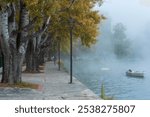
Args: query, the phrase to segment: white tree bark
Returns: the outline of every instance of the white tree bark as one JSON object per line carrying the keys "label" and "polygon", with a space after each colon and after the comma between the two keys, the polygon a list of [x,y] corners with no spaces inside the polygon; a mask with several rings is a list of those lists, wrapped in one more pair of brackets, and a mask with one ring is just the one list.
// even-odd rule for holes
{"label": "white tree bark", "polygon": [[[27,40],[26,42],[22,41],[22,38],[27,36],[28,34],[28,32],[24,30],[21,31],[18,39],[19,39],[20,43],[17,42],[17,37],[18,33],[14,34],[11,33],[14,33],[12,32],[17,30],[17,29],[18,26],[18,30],[19,29],[24,29],[22,28],[29,24],[29,13],[25,6],[23,4],[20,8],[20,24],[17,26],[16,23],[15,19],[16,15],[15,10],[15,6],[12,4],[7,7],[9,9],[7,9],[0,11],[0,33],[2,37],[1,41],[2,43],[2,48],[1,46],[4,56],[4,74],[2,80],[3,83],[10,83],[12,84],[21,82],[21,78],[22,66],[23,61],[27,46]],[[16,47],[19,46],[19,48]]]}
{"label": "white tree bark", "polygon": [[10,65],[9,67],[10,61],[10,53],[9,42],[9,38],[8,23],[8,14],[7,9],[0,11],[0,30],[1,28],[0,32],[2,37],[1,40],[1,44],[2,42],[1,46],[4,56],[4,74],[2,79],[5,80],[2,82],[6,82],[10,81],[11,83],[12,79],[11,81],[10,69]]}
{"label": "white tree bark", "polygon": [[[17,81],[21,82],[21,76],[22,78],[21,74],[22,70],[22,65],[25,57],[26,49],[27,51],[28,38],[26,41],[22,41],[22,40],[25,36],[26,38],[28,34],[28,32],[23,30],[21,32],[20,38],[19,36],[20,40],[20,42],[18,50],[18,59],[17,74],[17,79],[18,77]],[[19,24],[20,28],[21,29],[22,29],[26,26],[29,24],[29,13],[27,9],[24,5],[21,5],[20,18],[21,21],[19,22],[22,24]],[[23,2],[22,4],[24,4]]]}

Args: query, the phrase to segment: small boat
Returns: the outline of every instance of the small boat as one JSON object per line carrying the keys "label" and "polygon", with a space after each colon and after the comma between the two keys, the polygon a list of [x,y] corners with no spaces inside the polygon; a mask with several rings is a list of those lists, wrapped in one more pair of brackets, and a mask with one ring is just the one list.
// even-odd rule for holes
{"label": "small boat", "polygon": [[144,76],[144,72],[137,71],[133,71],[129,70],[126,72],[126,76],[135,77],[139,77],[143,78]]}

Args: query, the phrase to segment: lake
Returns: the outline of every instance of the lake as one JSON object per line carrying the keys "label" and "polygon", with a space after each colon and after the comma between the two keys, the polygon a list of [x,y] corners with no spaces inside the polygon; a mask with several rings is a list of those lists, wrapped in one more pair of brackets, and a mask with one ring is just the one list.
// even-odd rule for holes
{"label": "lake", "polygon": [[[145,100],[150,99],[150,73],[150,67],[144,62],[146,61],[141,62],[140,60],[127,60],[129,61],[122,60],[122,61],[110,59],[106,60],[101,60],[101,61],[97,58],[79,58],[73,60],[73,70],[74,76],[94,92],[98,95],[100,95],[101,84],[103,83],[105,87],[105,91],[107,96],[113,96],[115,99],[120,100]],[[127,77],[125,74],[125,72],[129,69],[140,71],[144,71],[144,78],[137,78]],[[66,59],[64,62],[65,62],[65,66],[68,70],[69,68],[69,60]]]}

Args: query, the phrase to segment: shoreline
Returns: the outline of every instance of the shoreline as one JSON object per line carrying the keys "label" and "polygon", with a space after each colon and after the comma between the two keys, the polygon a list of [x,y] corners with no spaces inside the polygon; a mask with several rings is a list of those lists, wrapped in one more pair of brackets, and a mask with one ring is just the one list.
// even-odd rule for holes
{"label": "shoreline", "polygon": [[22,74],[22,80],[26,82],[39,84],[40,86],[40,88],[38,90],[32,89],[11,88],[0,88],[0,99],[13,100],[101,100],[95,93],[86,86],[80,82],[77,78],[73,77],[73,83],[69,85],[69,81],[70,75],[64,71],[58,71],[57,66],[56,66],[51,62],[47,62],[45,66],[45,71],[46,72],[37,74],[25,73]]}

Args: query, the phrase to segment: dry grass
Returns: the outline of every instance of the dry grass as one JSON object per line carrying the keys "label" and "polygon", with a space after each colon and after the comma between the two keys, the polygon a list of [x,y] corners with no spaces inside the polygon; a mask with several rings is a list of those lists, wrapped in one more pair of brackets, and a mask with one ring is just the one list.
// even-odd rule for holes
{"label": "dry grass", "polygon": [[39,84],[35,84],[26,82],[22,82],[22,83],[13,84],[9,84],[5,83],[7,84],[1,83],[0,82],[0,87],[8,87],[15,88],[13,87],[24,88],[28,88],[35,89],[39,89],[40,85]]}
{"label": "dry grass", "polygon": [[38,74],[45,73],[44,70],[34,71],[28,71],[26,70],[21,72],[27,74],[29,73],[34,74]]}

